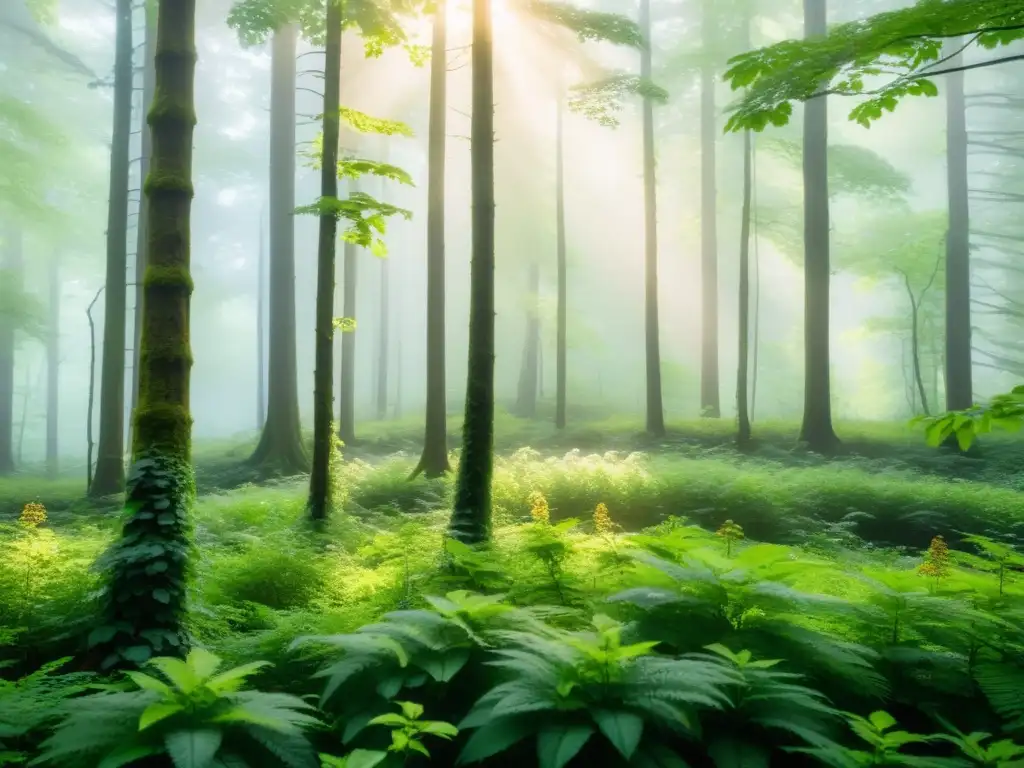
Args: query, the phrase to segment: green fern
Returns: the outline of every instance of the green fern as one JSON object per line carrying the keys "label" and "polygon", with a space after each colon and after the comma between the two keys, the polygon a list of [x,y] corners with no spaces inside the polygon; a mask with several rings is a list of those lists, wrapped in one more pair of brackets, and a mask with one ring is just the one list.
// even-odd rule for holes
{"label": "green fern", "polygon": [[64,768],[117,768],[134,764],[138,760],[163,756],[178,768],[262,768],[273,761],[287,768],[319,768],[316,754],[303,732],[319,724],[307,703],[289,694],[241,690],[246,680],[267,663],[255,662],[217,673],[221,660],[204,649],[193,649],[185,660],[166,657],[153,658],[146,666],[158,671],[164,679],[139,672],[126,673],[138,690],[104,692],[68,701],[62,709],[63,719],[43,745],[43,753],[35,762],[56,764]]}

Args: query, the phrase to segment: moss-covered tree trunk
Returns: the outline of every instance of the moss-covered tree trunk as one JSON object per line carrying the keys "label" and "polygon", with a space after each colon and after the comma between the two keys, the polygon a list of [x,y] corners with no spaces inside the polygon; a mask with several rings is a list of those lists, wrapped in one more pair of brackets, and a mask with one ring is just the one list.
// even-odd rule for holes
{"label": "moss-covered tree trunk", "polygon": [[713,0],[702,0],[703,54],[701,72],[701,258],[702,272],[701,399],[701,417],[719,418],[721,414],[719,377],[717,190],[716,154],[718,133],[716,129],[715,62],[710,55],[715,49],[717,17],[713,10]]}
{"label": "moss-covered tree trunk", "polygon": [[557,104],[556,119],[556,268],[557,275],[556,338],[556,393],[555,424],[557,429],[564,429],[567,421],[567,265],[565,213],[564,168],[564,101],[563,94],[559,93]]}
{"label": "moss-covered tree trunk", "polygon": [[[344,444],[352,444],[356,441],[355,422],[355,372],[356,330],[342,333],[341,346],[339,402],[339,437]],[[353,243],[345,241],[343,252],[343,317],[357,321],[358,256],[359,248]],[[357,184],[351,185],[353,191],[358,191]]]}
{"label": "moss-covered tree trunk", "polygon": [[263,475],[290,475],[306,471],[310,466],[302,444],[297,382],[294,229],[295,188],[295,115],[297,26],[288,24],[275,31],[272,42],[270,140],[270,195],[269,214],[270,244],[267,414],[260,440],[250,460]]}
{"label": "moss-covered tree trunk", "polygon": [[[653,102],[648,95],[643,100],[642,134],[643,138],[645,318],[646,396],[646,431],[652,436],[662,436],[665,432],[661,372],[658,287],[658,256],[655,139],[654,135]],[[641,52],[641,76],[646,82],[652,78],[651,22],[650,0],[640,0],[639,25],[645,42]]]}
{"label": "moss-covered tree trunk", "polygon": [[131,110],[133,84],[132,9],[130,0],[116,0],[116,43],[114,77],[114,100],[108,207],[104,321],[101,370],[99,433],[96,466],[89,492],[92,497],[102,497],[124,491],[125,414],[127,255],[128,198],[130,159]]}
{"label": "moss-covered tree trunk", "polygon": [[190,216],[192,195],[192,151],[194,130],[195,0],[160,0],[155,58],[156,86],[148,120],[152,131],[151,169],[144,186],[149,213],[143,307],[138,406],[135,412],[133,455],[122,535],[103,559],[109,574],[104,623],[93,632],[90,642],[106,650],[103,667],[137,665],[154,655],[182,655],[189,644],[184,625],[191,546],[190,512],[193,490],[190,462],[191,426],[189,395],[192,360],[190,344]]}
{"label": "moss-covered tree trunk", "polygon": [[462,447],[449,532],[452,537],[466,543],[478,543],[489,539],[491,528],[491,485],[493,466],[494,408],[495,303],[494,190],[493,43],[490,0],[473,0],[471,160],[472,240],[468,365]]}
{"label": "moss-covered tree trunk", "polygon": [[59,253],[55,251],[50,257],[48,264],[48,309],[46,345],[47,376],[46,383],[46,473],[48,478],[55,479],[59,472],[59,392],[60,372],[61,278]]}
{"label": "moss-covered tree trunk", "polygon": [[538,262],[533,262],[529,265],[526,316],[526,332],[517,393],[516,410],[517,414],[525,418],[532,418],[536,417],[540,371],[540,349],[541,345],[539,311],[540,269]]}
{"label": "moss-covered tree trunk", "polygon": [[[946,406],[948,410],[968,409],[973,402],[971,303],[970,276],[970,221],[968,179],[968,140],[963,72],[954,72],[947,76],[945,83],[947,118],[947,141],[948,229],[946,243],[946,276],[945,308],[946,320],[945,349],[945,374]],[[958,59],[949,61],[951,66],[957,66]]]}
{"label": "moss-covered tree trunk", "polygon": [[447,443],[445,276],[445,187],[447,84],[446,24],[447,4],[444,0],[437,0],[434,14],[431,56],[428,143],[427,277],[426,378],[426,403],[424,448],[414,476],[421,471],[428,477],[438,477],[450,471]]}
{"label": "moss-covered tree trunk", "polygon": [[[143,83],[140,121],[141,125],[140,179],[144,180],[148,174],[151,151],[151,133],[147,119],[148,111],[151,105],[155,88],[155,67],[154,58],[156,39],[156,6],[147,0],[144,4],[145,24],[143,45]],[[133,355],[131,397],[131,414],[137,405],[143,292],[142,279],[146,268],[145,260],[148,223],[148,211],[144,199],[140,199],[137,221],[135,265],[135,290],[133,314],[133,336],[132,351]],[[129,424],[129,446],[134,439],[133,427]]]}
{"label": "moss-covered tree trunk", "polygon": [[[12,473],[15,467],[13,436],[14,412],[15,336],[16,318],[10,313],[0,312],[0,475]],[[12,280],[14,291],[21,293],[23,276],[22,233],[16,226],[9,225],[3,235],[3,242],[0,242],[0,279]]]}
{"label": "moss-covered tree trunk", "polygon": [[[312,466],[307,506],[313,520],[323,520],[328,516],[330,500],[330,456],[332,444],[334,303],[336,247],[338,221],[335,210],[329,209],[321,213],[319,220],[316,305],[313,442]],[[326,203],[337,200],[338,180],[339,111],[342,25],[340,0],[326,0],[326,44],[324,79],[323,152],[321,168],[321,202]]]}
{"label": "moss-covered tree trunk", "polygon": [[[804,106],[803,138],[804,220],[804,336],[805,358],[804,408],[800,439],[812,450],[822,453],[833,452],[839,443],[832,424],[830,365],[830,223],[827,149],[828,143],[827,98],[809,99]],[[823,37],[827,31],[827,0],[804,0],[805,37]]]}

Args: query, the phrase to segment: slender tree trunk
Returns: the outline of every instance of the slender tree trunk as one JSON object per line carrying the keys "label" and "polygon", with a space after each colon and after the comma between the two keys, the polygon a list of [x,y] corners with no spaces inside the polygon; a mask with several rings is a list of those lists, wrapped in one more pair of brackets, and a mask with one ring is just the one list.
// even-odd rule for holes
{"label": "slender tree trunk", "polygon": [[450,472],[447,443],[445,304],[445,177],[447,88],[446,21],[447,5],[445,0],[437,0],[434,14],[430,82],[428,145],[427,276],[426,384],[425,432],[423,453],[413,476],[421,472],[430,478]]}
{"label": "slender tree trunk", "polygon": [[[141,136],[140,169],[140,187],[148,175],[152,147],[151,130],[148,124],[147,115],[152,102],[155,85],[156,10],[152,3],[145,1],[143,10],[145,17],[145,26],[143,46],[143,82],[140,124]],[[148,210],[144,196],[140,196],[140,202],[137,220],[137,235],[135,259],[135,291],[133,315],[133,324],[131,401],[131,414],[137,406],[143,293],[143,277],[146,267],[145,260],[148,223]],[[129,419],[128,446],[133,442],[133,419]]]}
{"label": "slender tree trunk", "polygon": [[390,258],[381,259],[380,269],[379,330],[377,367],[376,409],[378,421],[387,419],[388,393],[389,338],[390,331],[389,272]]}
{"label": "slender tree trunk", "polygon": [[709,55],[715,43],[715,19],[712,7],[713,0],[702,0],[702,12],[704,59],[701,72],[701,190],[702,338],[701,375],[701,417],[719,418],[721,414],[719,385],[718,272],[716,149],[717,135],[716,125],[715,66]]}
{"label": "slender tree trunk", "polygon": [[[332,210],[319,216],[319,234],[317,267],[315,363],[314,386],[314,426],[312,468],[310,478],[308,509],[313,520],[322,520],[327,517],[330,501],[330,456],[332,448],[331,422],[333,407],[333,356],[335,269],[338,219]],[[338,190],[337,168],[340,125],[339,116],[342,22],[340,0],[326,0],[326,37],[323,120],[323,153],[321,167],[321,201],[337,200]]]}
{"label": "slender tree trunk", "polygon": [[[643,156],[644,190],[645,304],[646,394],[646,431],[653,436],[663,436],[665,432],[662,392],[659,329],[658,290],[658,261],[656,187],[656,167],[653,110],[653,102],[648,96],[643,99]],[[641,53],[641,77],[648,81],[652,76],[650,0],[641,0],[639,22],[640,28],[646,42]]]}
{"label": "slender tree trunk", "polygon": [[[344,444],[352,444],[356,441],[355,424],[355,361],[357,330],[343,332],[341,343],[339,410],[339,437]],[[345,241],[343,251],[343,317],[356,321],[357,317],[358,248],[354,243]],[[353,191],[358,191],[354,182],[352,186]]]}
{"label": "slender tree trunk", "polygon": [[739,263],[739,292],[738,299],[739,315],[738,322],[739,328],[737,382],[737,409],[738,423],[737,442],[741,449],[749,446],[751,439],[751,426],[748,402],[749,398],[748,384],[750,351],[749,347],[750,273],[750,241],[752,185],[752,147],[750,131],[745,131],[743,138],[743,190],[741,220]]}
{"label": "slender tree trunk", "polygon": [[[15,468],[13,436],[14,410],[15,326],[13,318],[6,319],[0,312],[0,475],[12,473]],[[14,281],[14,290],[20,292],[22,288],[23,278],[22,232],[14,226],[8,226],[0,254],[3,259],[0,263],[0,277]]]}
{"label": "slender tree trunk", "polygon": [[400,288],[399,293],[399,300],[396,305],[396,316],[395,321],[396,331],[395,380],[394,394],[392,408],[393,414],[392,418],[397,421],[402,416],[403,356],[403,341],[402,310],[404,297]]}
{"label": "slender tree trunk", "polygon": [[[946,243],[946,281],[945,304],[946,317],[945,366],[946,410],[963,410],[973,404],[970,257],[968,173],[968,143],[963,72],[954,72],[946,77],[947,136],[948,229]],[[951,66],[956,66],[960,58],[949,61]]]}
{"label": "slender tree trunk", "polygon": [[310,465],[302,444],[297,384],[294,229],[295,173],[295,101],[297,26],[285,24],[273,35],[271,73],[270,199],[269,211],[270,227],[268,377],[266,422],[259,442],[250,461],[266,475],[280,474],[289,475],[306,471]]}
{"label": "slender tree trunk", "polygon": [[539,264],[533,261],[529,268],[528,296],[526,333],[518,387],[516,410],[519,415],[525,418],[534,418],[536,414],[538,396],[540,341],[539,304],[540,274]]}
{"label": "slender tree trunk", "polygon": [[[805,381],[803,422],[800,437],[813,452],[828,453],[834,451],[839,442],[832,425],[830,371],[830,228],[827,149],[828,141],[827,114],[827,98],[808,100],[804,106],[803,168],[804,184],[804,285]],[[827,13],[826,0],[804,0],[805,36],[809,38],[822,37],[827,33]]]}
{"label": "slender tree trunk", "polygon": [[189,338],[192,280],[190,272],[190,219],[192,192],[192,153],[194,126],[195,0],[160,0],[158,21],[155,95],[149,119],[153,134],[152,166],[144,187],[150,209],[143,307],[138,406],[135,411],[132,481],[128,491],[122,536],[105,559],[109,577],[104,620],[111,633],[105,667],[138,665],[154,655],[184,655],[189,645],[184,627],[191,541],[191,420],[189,400],[192,359]]}
{"label": "slender tree trunk", "polygon": [[564,98],[561,92],[558,97],[556,117],[556,239],[557,279],[556,338],[556,397],[555,424],[557,429],[565,429],[567,419],[567,259],[565,213],[564,168]]}
{"label": "slender tree trunk", "polygon": [[257,356],[256,421],[258,430],[263,430],[266,422],[266,379],[267,375],[266,364],[266,328],[267,258],[265,238],[265,218],[261,212],[260,221],[259,246],[257,266],[258,275],[257,280]]}
{"label": "slender tree trunk", "polygon": [[495,211],[494,182],[493,42],[490,0],[473,0],[471,160],[472,239],[470,314],[468,364],[462,446],[449,533],[453,538],[466,543],[479,543],[490,538],[491,525],[494,419],[495,292],[494,271],[495,264],[494,223]]}
{"label": "slender tree trunk", "polygon": [[59,473],[59,444],[58,439],[59,413],[60,349],[60,310],[61,292],[60,257],[55,252],[51,256],[48,266],[48,277],[49,287],[46,355],[47,360],[46,401],[46,472],[48,478],[55,479]]}
{"label": "slender tree trunk", "polygon": [[133,86],[132,35],[132,13],[131,0],[116,0],[116,43],[114,85],[114,105],[107,229],[106,280],[100,395],[100,420],[96,467],[89,493],[95,498],[124,492],[125,484],[125,420],[126,294],[128,198],[130,159],[131,108]]}
{"label": "slender tree trunk", "polygon": [[89,328],[90,338],[89,380],[87,405],[86,426],[87,454],[87,489],[92,486],[93,471],[94,465],[93,461],[94,443],[93,437],[96,375],[96,341],[95,324],[93,313],[95,305],[104,289],[101,285],[86,311]]}
{"label": "slender tree trunk", "polygon": [[26,430],[30,406],[32,402],[32,396],[33,390],[38,388],[39,384],[38,377],[34,387],[32,377],[32,370],[30,365],[26,365],[23,388],[21,411],[19,423],[19,430],[16,453],[16,464],[23,464],[23,458],[24,438]]}

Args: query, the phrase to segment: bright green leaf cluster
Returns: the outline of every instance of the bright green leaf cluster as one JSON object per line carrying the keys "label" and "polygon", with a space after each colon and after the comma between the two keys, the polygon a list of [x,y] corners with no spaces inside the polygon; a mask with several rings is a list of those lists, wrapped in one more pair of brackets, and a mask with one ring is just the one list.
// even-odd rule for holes
{"label": "bright green leaf cluster", "polygon": [[598,81],[571,86],[568,104],[569,109],[603,126],[615,128],[619,125],[619,113],[623,110],[625,99],[632,96],[650,99],[657,103],[665,103],[668,99],[668,92],[646,78],[626,73],[617,73]]}

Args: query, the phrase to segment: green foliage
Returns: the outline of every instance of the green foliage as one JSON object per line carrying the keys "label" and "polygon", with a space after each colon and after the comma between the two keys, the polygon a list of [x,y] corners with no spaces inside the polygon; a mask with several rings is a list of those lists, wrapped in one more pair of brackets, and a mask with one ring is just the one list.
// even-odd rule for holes
{"label": "green foliage", "polygon": [[575,33],[581,42],[600,41],[637,48],[641,48],[646,44],[638,24],[634,21],[618,14],[580,8],[566,3],[553,0],[527,0],[527,10],[537,18],[566,28]]}
{"label": "green foliage", "polygon": [[388,713],[372,718],[367,725],[387,726],[391,731],[391,743],[386,751],[357,749],[342,759],[321,755],[324,768],[369,768],[405,765],[410,757],[417,754],[430,758],[430,752],[423,742],[425,736],[435,736],[449,741],[458,734],[458,729],[449,723],[441,721],[426,721],[420,719],[424,710],[422,706],[414,702],[401,701],[396,702],[402,713]]}
{"label": "green foliage", "polygon": [[666,103],[669,94],[663,89],[652,82],[639,76],[625,73],[618,73],[597,81],[575,85],[570,88],[569,109],[603,126],[615,128],[619,125],[619,113],[624,109],[624,102],[628,97],[635,96],[650,99],[657,103]]}
{"label": "green foliage", "polygon": [[194,648],[184,660],[158,656],[146,664],[164,679],[137,671],[127,673],[136,690],[111,690],[68,701],[62,708],[63,720],[44,743],[40,763],[54,763],[71,768],[118,768],[155,755],[168,755],[175,768],[209,768],[228,765],[240,768],[258,768],[273,762],[291,768],[319,768],[315,753],[303,733],[320,722],[308,712],[314,708],[296,696],[242,689],[247,679],[264,667],[266,662],[254,662],[218,673],[222,661],[210,652]]}
{"label": "green foliage", "polygon": [[954,435],[961,450],[966,451],[974,442],[978,435],[985,434],[995,429],[1018,431],[1024,423],[1024,385],[1013,388],[1011,392],[994,396],[986,405],[975,405],[965,410],[948,412],[935,417],[917,417],[911,423],[925,426],[927,443],[933,447],[941,445]]}
{"label": "green foliage", "polygon": [[[325,0],[238,0],[232,6],[227,19],[228,25],[236,31],[243,45],[256,45],[264,43],[275,30],[288,23],[298,24],[302,36],[315,46],[323,47],[326,40],[326,11]],[[379,57],[386,48],[405,44],[406,35],[388,3],[375,0],[345,0],[343,7],[343,28],[358,28],[363,38],[366,57]]]}
{"label": "green foliage", "polygon": [[319,216],[331,215],[348,222],[348,228],[340,235],[344,240],[369,249],[377,256],[382,257],[386,255],[387,251],[384,241],[380,236],[386,233],[386,219],[397,214],[409,221],[412,217],[411,211],[378,200],[363,192],[354,192],[346,199],[327,197],[321,197],[312,205],[297,207],[295,213]]}
{"label": "green foliage", "polygon": [[[869,19],[837,25],[821,40],[790,40],[733,57],[725,76],[734,90],[749,89],[733,109],[726,131],[762,130],[768,125],[785,125],[792,114],[792,101],[805,101],[822,93],[870,97],[853,108],[849,118],[867,127],[885,113],[893,111],[904,96],[937,96],[938,88],[928,77],[942,70],[947,58],[946,41],[963,36],[985,49],[1008,45],[1024,35],[1024,0],[920,0],[913,6],[875,15]],[[896,75],[885,86],[872,90],[866,88],[865,79],[882,75]]]}
{"label": "green foliage", "polygon": [[43,338],[46,332],[45,309],[35,296],[19,288],[20,280],[8,270],[0,268],[0,326],[9,327],[38,339]]}
{"label": "green foliage", "polygon": [[[350,128],[360,133],[390,136],[400,136],[412,138],[414,135],[412,129],[404,122],[375,117],[351,108],[342,106],[338,109],[341,120]],[[319,115],[317,121],[323,118]]]}
{"label": "green foliage", "polygon": [[[871,201],[891,204],[892,200],[910,192],[911,182],[909,177],[875,152],[863,146],[844,144],[830,144],[828,150],[829,194],[841,194],[855,196]],[[802,142],[777,137],[770,137],[759,141],[759,148],[786,161],[792,168],[797,169],[802,162]]]}
{"label": "green foliage", "polygon": [[104,667],[143,664],[154,656],[164,654],[184,654],[188,641],[183,627],[192,551],[192,525],[190,508],[194,497],[194,484],[191,467],[175,457],[155,452],[139,456],[129,471],[122,534],[96,564],[106,575],[104,620],[89,636],[89,646],[107,650]]}

